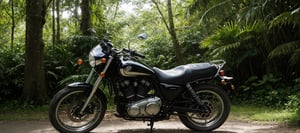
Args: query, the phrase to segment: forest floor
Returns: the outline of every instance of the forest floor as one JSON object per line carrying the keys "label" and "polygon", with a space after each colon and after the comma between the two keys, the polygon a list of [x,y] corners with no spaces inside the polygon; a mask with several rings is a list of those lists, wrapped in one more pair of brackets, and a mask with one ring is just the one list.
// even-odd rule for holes
{"label": "forest floor", "polygon": [[[212,132],[215,133],[300,133],[300,128],[295,127],[291,127],[286,125],[271,123],[270,122],[266,123],[250,121],[241,121],[233,120],[229,119],[219,128]],[[107,114],[101,124],[97,128],[92,131],[92,133],[146,133],[150,130],[147,122],[137,121],[128,121],[114,117],[114,116]],[[48,120],[10,120],[8,121],[0,121],[0,132],[7,133],[58,133],[51,125]],[[195,133],[197,132],[187,129],[176,117],[169,120],[154,123],[154,128],[153,133]]]}

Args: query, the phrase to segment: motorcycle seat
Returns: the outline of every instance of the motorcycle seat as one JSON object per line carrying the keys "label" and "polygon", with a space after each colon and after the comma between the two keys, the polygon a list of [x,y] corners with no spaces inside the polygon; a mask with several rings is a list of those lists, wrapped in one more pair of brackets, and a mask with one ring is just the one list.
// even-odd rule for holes
{"label": "motorcycle seat", "polygon": [[158,68],[154,67],[153,69],[155,72],[159,81],[166,83],[173,84],[184,85],[189,82],[192,82],[196,80],[205,79],[210,79],[214,77],[218,70],[217,66],[209,63],[197,63],[195,64],[190,64],[178,66],[174,68],[167,70],[162,70]]}

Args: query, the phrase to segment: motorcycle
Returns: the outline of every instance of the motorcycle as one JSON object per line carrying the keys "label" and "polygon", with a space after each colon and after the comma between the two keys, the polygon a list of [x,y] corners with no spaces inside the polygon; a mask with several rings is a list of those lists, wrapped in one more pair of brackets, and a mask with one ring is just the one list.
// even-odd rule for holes
{"label": "motorcycle", "polygon": [[[114,102],[116,106],[116,116],[126,120],[147,121],[150,127],[149,131],[152,133],[154,122],[170,119],[170,115],[177,115],[179,119],[187,128],[197,131],[211,131],[221,126],[226,120],[230,111],[230,100],[226,92],[235,89],[231,82],[232,77],[225,76],[222,67],[227,63],[223,60],[218,60],[209,62],[181,65],[168,70],[164,70],[154,67],[150,67],[138,60],[146,57],[135,51],[128,49],[117,50],[109,40],[103,40],[100,44],[96,46],[90,51],[89,58],[89,63],[92,69],[85,82],[77,82],[69,84],[63,89],[56,93],[52,99],[49,106],[49,118],[51,123],[56,130],[66,133],[83,132],[89,132],[98,126],[103,119],[107,108],[107,98],[103,91],[104,87],[99,89],[100,84],[107,80],[109,95],[114,98]],[[145,35],[141,35],[140,38],[145,39]],[[96,80],[92,79],[96,76]]]}

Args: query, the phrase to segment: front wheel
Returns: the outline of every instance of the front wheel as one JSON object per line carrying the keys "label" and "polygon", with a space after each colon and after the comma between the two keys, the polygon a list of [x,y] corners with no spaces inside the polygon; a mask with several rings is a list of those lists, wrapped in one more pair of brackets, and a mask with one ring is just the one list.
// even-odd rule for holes
{"label": "front wheel", "polygon": [[194,90],[197,95],[201,100],[203,104],[201,106],[193,104],[189,105],[188,104],[189,108],[198,109],[202,109],[205,111],[197,112],[179,112],[179,117],[182,123],[187,127],[193,130],[200,131],[211,131],[221,126],[226,120],[229,114],[230,110],[230,102],[229,98],[226,94],[222,89],[215,86],[207,85],[201,85],[194,88]]}
{"label": "front wheel", "polygon": [[106,103],[106,99],[104,94],[99,92],[95,93],[87,107],[82,114],[79,113],[84,104],[85,101],[89,93],[87,93],[88,89],[86,88],[68,88],[68,87],[63,89],[56,94],[51,101],[49,108],[49,118],[51,123],[55,129],[61,132],[68,133],[77,133],[88,132],[92,130],[98,126],[102,120],[104,116],[107,107]]}

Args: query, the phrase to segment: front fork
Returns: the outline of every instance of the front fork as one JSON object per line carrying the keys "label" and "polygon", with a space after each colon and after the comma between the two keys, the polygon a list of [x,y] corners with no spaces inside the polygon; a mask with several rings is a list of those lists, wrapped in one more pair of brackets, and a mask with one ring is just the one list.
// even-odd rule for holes
{"label": "front fork", "polygon": [[[103,70],[99,75],[93,86],[92,90],[84,104],[81,110],[80,109],[80,114],[83,114],[84,111],[88,105],[90,101],[94,95],[98,88],[100,83],[104,77],[107,70],[111,63],[113,59],[113,57],[111,56],[109,56],[109,59],[106,64]],[[94,69],[92,69],[86,81],[84,82],[88,83],[90,82],[94,72]]]}

